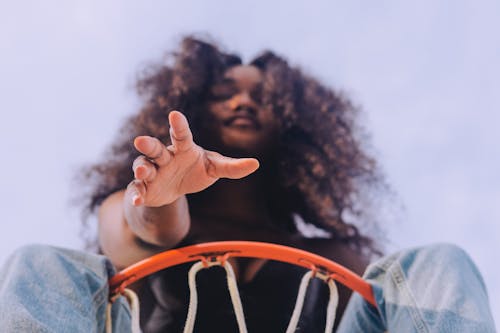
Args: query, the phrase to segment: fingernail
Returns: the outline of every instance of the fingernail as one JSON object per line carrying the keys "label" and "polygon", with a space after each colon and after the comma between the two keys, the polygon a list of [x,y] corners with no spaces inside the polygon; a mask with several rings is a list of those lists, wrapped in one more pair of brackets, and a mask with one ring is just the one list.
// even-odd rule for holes
{"label": "fingernail", "polygon": [[139,205],[140,197],[138,194],[134,194],[136,195],[133,195],[132,200],[133,205],[135,206]]}

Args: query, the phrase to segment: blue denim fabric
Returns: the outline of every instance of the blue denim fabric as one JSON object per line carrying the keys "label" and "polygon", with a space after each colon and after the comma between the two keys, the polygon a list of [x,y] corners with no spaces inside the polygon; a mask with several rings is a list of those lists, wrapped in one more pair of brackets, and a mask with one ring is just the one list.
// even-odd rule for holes
{"label": "blue denim fabric", "polygon": [[[9,259],[4,267],[0,272],[0,332],[66,332],[77,333],[104,332],[106,308],[108,300],[108,276],[113,275],[113,268],[109,261],[103,256],[96,255],[58,248],[42,245],[30,245],[17,250]],[[112,310],[113,318],[113,331],[123,333],[130,332],[130,316],[127,302],[122,297],[114,303]]]}
{"label": "blue denim fabric", "polygon": [[337,331],[341,333],[354,332],[425,332],[476,333],[496,332],[484,282],[478,270],[468,255],[461,249],[456,246],[447,244],[439,244],[426,247],[406,250],[381,259],[369,266],[363,277],[372,284],[376,300],[377,309],[368,304],[357,294],[353,294]]}
{"label": "blue denim fabric", "polygon": [[[477,269],[465,252],[453,245],[437,245],[404,251],[381,259],[368,267],[364,277],[372,284],[378,307],[369,306],[358,294],[353,294],[337,332],[443,332],[495,332],[494,324],[489,307],[485,285]],[[107,280],[113,273],[112,266],[105,257],[41,245],[23,247],[14,253],[0,273],[0,332],[104,332],[105,314],[108,292]],[[114,303],[112,312],[113,331],[123,333],[130,332],[130,311],[125,300],[121,298]]]}

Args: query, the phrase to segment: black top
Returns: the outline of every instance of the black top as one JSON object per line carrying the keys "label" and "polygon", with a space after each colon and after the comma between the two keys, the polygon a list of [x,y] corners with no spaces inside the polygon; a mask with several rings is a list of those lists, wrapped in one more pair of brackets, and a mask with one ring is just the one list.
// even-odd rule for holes
{"label": "black top", "polygon": [[[290,264],[273,261],[267,261],[250,282],[238,284],[247,326],[249,332],[268,332],[273,333],[285,331],[293,311],[301,279],[307,270]],[[141,325],[144,333],[169,332],[182,332],[186,319],[189,301],[188,272],[193,263],[189,263],[167,269],[150,276],[146,287],[141,296],[150,298],[152,302],[141,309]],[[194,332],[239,332],[227,285],[225,271],[220,265],[199,271],[197,278],[198,304]],[[325,327],[326,311],[328,300],[328,286],[319,279],[312,279],[309,286],[297,332],[323,332]]]}

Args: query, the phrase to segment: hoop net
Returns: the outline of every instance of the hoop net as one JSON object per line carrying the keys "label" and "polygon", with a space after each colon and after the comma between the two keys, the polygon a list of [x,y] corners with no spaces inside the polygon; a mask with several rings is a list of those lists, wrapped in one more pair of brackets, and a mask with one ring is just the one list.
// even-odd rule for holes
{"label": "hoop net", "polygon": [[328,284],[330,296],[327,308],[327,314],[325,332],[332,332],[338,303],[338,293],[335,281],[339,282],[358,293],[369,303],[376,306],[371,286],[355,273],[340,265],[330,260],[306,251],[285,246],[267,243],[243,241],[228,241],[204,243],[166,251],[141,261],[121,271],[110,279],[110,300],[107,310],[106,332],[112,332],[111,317],[111,304],[118,296],[123,295],[128,299],[131,308],[132,326],[132,332],[140,332],[139,319],[139,303],[137,297],[127,286],[146,276],[163,269],[187,262],[195,262],[188,273],[188,281],[190,292],[189,308],[183,333],[191,333],[194,328],[198,301],[196,283],[196,275],[200,270],[209,268],[213,266],[221,266],[226,270],[227,284],[237,321],[240,333],[247,333],[243,308],[239,294],[236,278],[232,267],[228,261],[229,257],[243,257],[267,259],[284,262],[307,268],[308,272],[303,276],[299,288],[295,306],[286,333],[291,333],[295,331],[298,324],[308,286],[312,278],[319,278]]}

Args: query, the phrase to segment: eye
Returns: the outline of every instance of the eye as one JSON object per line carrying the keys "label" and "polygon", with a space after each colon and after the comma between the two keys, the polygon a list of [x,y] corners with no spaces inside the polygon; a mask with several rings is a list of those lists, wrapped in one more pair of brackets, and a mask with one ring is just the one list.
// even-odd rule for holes
{"label": "eye", "polygon": [[250,95],[254,102],[259,103],[259,104],[262,103],[263,93],[263,89],[261,85],[259,85],[253,89],[250,94]]}
{"label": "eye", "polygon": [[234,85],[226,84],[218,84],[214,86],[213,86],[211,90],[211,99],[216,100],[225,100],[229,99],[238,92]]}

